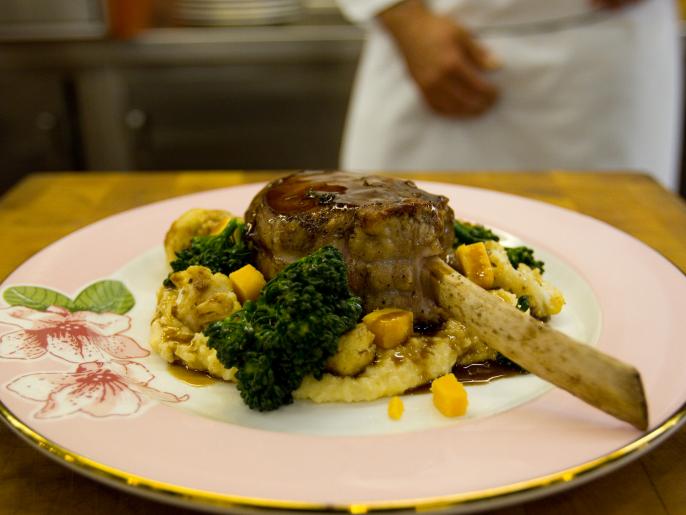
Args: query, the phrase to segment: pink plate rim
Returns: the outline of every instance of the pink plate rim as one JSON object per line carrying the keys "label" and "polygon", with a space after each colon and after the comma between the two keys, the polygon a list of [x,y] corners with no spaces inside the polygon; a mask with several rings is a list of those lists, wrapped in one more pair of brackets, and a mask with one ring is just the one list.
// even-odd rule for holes
{"label": "pink plate rim", "polygon": [[[362,514],[369,510],[442,509],[464,512],[505,505],[552,493],[609,472],[653,448],[686,421],[686,380],[676,373],[686,354],[675,347],[686,326],[677,314],[686,308],[686,283],[682,272],[650,247],[603,222],[569,210],[509,194],[456,185],[416,181],[420,187],[449,197],[458,217],[470,219],[508,231],[536,247],[562,257],[595,289],[604,316],[599,348],[638,366],[643,376],[652,416],[649,431],[642,434],[591,408],[558,389],[508,412],[464,424],[407,434],[358,437],[320,437],[266,432],[222,423],[177,410],[172,404],[154,403],[131,417],[97,419],[85,416],[48,420],[35,418],[36,404],[12,395],[7,387],[20,373],[45,371],[46,358],[32,361],[0,360],[0,414],[13,430],[58,461],[86,475],[137,494],[204,509],[238,512],[245,508],[277,508],[289,510],[338,510]],[[86,284],[110,276],[140,254],[160,244],[169,222],[189,207],[224,207],[240,214],[261,184],[250,184],[180,196],[113,215],[66,236],[30,258],[6,279],[1,288],[29,282],[64,292],[75,292]],[[189,435],[202,435],[192,441],[192,453],[177,444]],[[80,257],[87,246],[90,262]],[[483,455],[483,441],[487,440],[489,452]]]}

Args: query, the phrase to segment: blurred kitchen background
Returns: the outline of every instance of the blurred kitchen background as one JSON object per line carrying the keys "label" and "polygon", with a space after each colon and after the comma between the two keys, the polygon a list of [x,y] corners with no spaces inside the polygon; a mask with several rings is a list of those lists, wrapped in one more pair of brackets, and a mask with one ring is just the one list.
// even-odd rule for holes
{"label": "blurred kitchen background", "polygon": [[[346,22],[332,0],[0,0],[0,193],[31,171],[73,170],[283,169],[336,167],[347,105],[364,31]],[[686,175],[682,171],[681,194],[686,196]]]}

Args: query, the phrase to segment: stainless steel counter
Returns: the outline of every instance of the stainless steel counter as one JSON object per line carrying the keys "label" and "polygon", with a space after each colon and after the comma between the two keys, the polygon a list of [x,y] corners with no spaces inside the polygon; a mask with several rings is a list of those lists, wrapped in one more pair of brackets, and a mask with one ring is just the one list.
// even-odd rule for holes
{"label": "stainless steel counter", "polygon": [[364,36],[363,29],[347,23],[337,9],[314,9],[306,12],[300,22],[286,25],[244,27],[206,28],[182,27],[149,29],[134,39],[126,41],[108,39],[76,41],[32,42],[0,43],[0,69],[9,70],[46,69],[77,69],[89,67],[116,66],[150,66],[219,65],[248,62],[302,61],[313,60],[348,60],[357,58]]}
{"label": "stainless steel counter", "polygon": [[0,136],[0,151],[5,159],[5,168],[25,172],[38,169],[65,169],[276,168],[335,168],[350,90],[363,40],[363,30],[345,22],[336,11],[308,15],[298,24],[280,26],[216,28],[154,28],[129,41],[114,40],[0,43]]}

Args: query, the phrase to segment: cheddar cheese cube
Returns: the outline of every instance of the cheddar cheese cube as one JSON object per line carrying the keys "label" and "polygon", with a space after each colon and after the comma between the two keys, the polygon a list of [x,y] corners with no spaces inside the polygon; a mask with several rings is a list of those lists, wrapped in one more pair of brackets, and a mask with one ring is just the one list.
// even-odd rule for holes
{"label": "cheddar cheese cube", "polygon": [[373,311],[365,316],[362,320],[367,327],[375,336],[374,343],[379,347],[385,349],[391,349],[405,342],[413,332],[413,312],[394,308],[387,308]]}
{"label": "cheddar cheese cube", "polygon": [[239,300],[242,304],[248,300],[256,300],[262,288],[265,286],[266,282],[262,273],[250,264],[249,264],[229,274],[229,278],[236,294]]}
{"label": "cheddar cheese cube", "polygon": [[434,380],[431,385],[431,389],[433,402],[437,409],[446,417],[455,417],[464,415],[468,407],[468,400],[467,393],[463,385],[457,379],[454,374],[450,373]]}

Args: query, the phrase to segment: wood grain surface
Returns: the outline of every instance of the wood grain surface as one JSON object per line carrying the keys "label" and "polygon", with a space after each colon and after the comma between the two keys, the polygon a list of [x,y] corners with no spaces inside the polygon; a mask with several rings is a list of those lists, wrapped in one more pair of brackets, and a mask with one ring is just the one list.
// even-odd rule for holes
{"label": "wood grain surface", "polygon": [[[27,177],[0,200],[0,223],[3,249],[0,255],[0,275],[3,279],[26,259],[49,244],[77,229],[109,215],[152,202],[192,192],[252,182],[265,181],[280,174],[276,172],[156,172],[152,173],[81,173],[35,174]],[[502,191],[540,200],[581,212],[606,222],[638,238],[664,255],[682,270],[686,272],[686,204],[645,175],[626,173],[594,173],[552,171],[540,173],[499,173],[479,172],[401,174],[410,178],[454,183]],[[63,467],[20,440],[4,424],[0,424],[0,514],[65,514],[78,513],[119,514],[182,514],[190,511],[137,497],[100,484]],[[614,472],[561,494],[489,513],[523,515],[566,514],[669,515],[686,514],[686,428],[682,428],[649,454]]]}

